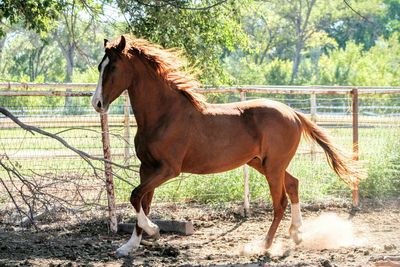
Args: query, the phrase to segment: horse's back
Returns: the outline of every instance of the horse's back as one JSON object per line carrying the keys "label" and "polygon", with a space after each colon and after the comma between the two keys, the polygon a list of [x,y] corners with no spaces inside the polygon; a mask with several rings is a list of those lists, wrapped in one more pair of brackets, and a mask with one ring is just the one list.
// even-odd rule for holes
{"label": "horse's back", "polygon": [[246,163],[255,157],[262,158],[266,157],[267,150],[272,151],[283,150],[282,155],[284,155],[286,150],[292,150],[293,147],[297,146],[301,133],[299,122],[294,110],[282,103],[270,100],[252,100],[226,104],[209,104],[206,110],[202,113],[201,118],[191,120],[191,136],[184,164],[183,171],[198,173],[203,173],[218,172],[228,170]]}
{"label": "horse's back", "polygon": [[244,117],[253,120],[253,123],[258,131],[262,132],[262,138],[268,142],[270,146],[273,144],[282,143],[290,143],[290,140],[296,140],[300,138],[302,130],[301,127],[301,122],[293,109],[285,104],[277,101],[265,99],[259,99],[257,100],[239,103],[239,107],[243,108]]}
{"label": "horse's back", "polygon": [[248,122],[253,121],[254,124],[263,127],[267,124],[279,124],[284,127],[289,127],[291,124],[294,128],[298,126],[300,122],[295,112],[292,108],[281,102],[267,99],[258,99],[224,104],[208,104],[204,111],[205,115],[232,117],[238,116],[243,121]]}

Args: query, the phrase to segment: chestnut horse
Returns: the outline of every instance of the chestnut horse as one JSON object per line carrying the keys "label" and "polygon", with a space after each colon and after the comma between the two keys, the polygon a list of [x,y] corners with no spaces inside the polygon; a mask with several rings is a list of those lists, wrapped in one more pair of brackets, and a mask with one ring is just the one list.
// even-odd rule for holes
{"label": "chestnut horse", "polygon": [[182,69],[182,65],[177,53],[160,47],[142,39],[137,39],[127,36],[122,36],[112,42],[105,41],[105,54],[99,66],[100,77],[92,101],[95,111],[106,112],[110,104],[127,88],[137,124],[137,133],[135,137],[135,147],[137,155],[141,162],[140,171],[140,184],[132,192],[130,201],[136,211],[137,219],[136,227],[129,241],[117,250],[117,256],[125,256],[139,247],[143,231],[152,236],[160,234],[158,227],[148,219],[148,215],[155,188],[182,172],[200,174],[207,174],[228,171],[244,164],[248,164],[264,175],[268,182],[272,199],[274,217],[264,242],[264,247],[269,249],[288,203],[286,194],[290,197],[292,219],[289,231],[291,238],[297,243],[301,241],[299,230],[301,219],[298,190],[298,180],[286,170],[298,147],[302,134],[309,137],[323,148],[331,167],[350,186],[357,182],[361,175],[354,161],[346,157],[333,145],[325,132],[305,116],[282,103],[263,99],[225,104],[210,104],[189,90],[199,86],[198,82]]}

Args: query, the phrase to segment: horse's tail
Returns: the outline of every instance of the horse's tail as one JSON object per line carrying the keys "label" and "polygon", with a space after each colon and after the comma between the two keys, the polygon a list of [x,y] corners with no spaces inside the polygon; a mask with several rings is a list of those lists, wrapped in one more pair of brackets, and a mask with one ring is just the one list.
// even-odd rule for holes
{"label": "horse's tail", "polygon": [[359,180],[366,177],[366,173],[362,168],[359,162],[355,161],[351,157],[347,155],[338,148],[334,146],[328,134],[324,130],[309,119],[302,113],[296,112],[297,117],[300,119],[302,127],[303,134],[319,144],[323,149],[327,157],[328,162],[331,167],[339,177],[353,189],[358,185]]}

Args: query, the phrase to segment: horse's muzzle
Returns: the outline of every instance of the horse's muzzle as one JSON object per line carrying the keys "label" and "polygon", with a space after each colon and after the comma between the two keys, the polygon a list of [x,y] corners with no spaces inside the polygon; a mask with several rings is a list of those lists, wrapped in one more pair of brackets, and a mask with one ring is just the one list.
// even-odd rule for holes
{"label": "horse's muzzle", "polygon": [[102,98],[100,97],[93,97],[92,100],[92,105],[96,111],[96,112],[101,113],[106,113],[108,111],[108,107],[109,105],[104,103]]}

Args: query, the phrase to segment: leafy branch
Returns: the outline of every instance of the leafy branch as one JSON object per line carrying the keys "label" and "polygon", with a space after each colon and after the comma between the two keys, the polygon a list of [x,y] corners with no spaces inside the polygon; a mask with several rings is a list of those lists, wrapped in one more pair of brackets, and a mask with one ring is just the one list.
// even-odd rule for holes
{"label": "leafy branch", "polygon": [[204,6],[197,7],[193,6],[188,6],[181,4],[179,4],[179,1],[173,0],[165,0],[157,1],[157,4],[154,4],[146,3],[140,0],[135,0],[138,4],[149,7],[157,8],[169,6],[176,7],[174,8],[180,9],[198,11],[207,10],[211,9],[228,1],[226,0],[221,0],[216,2],[216,3]]}

